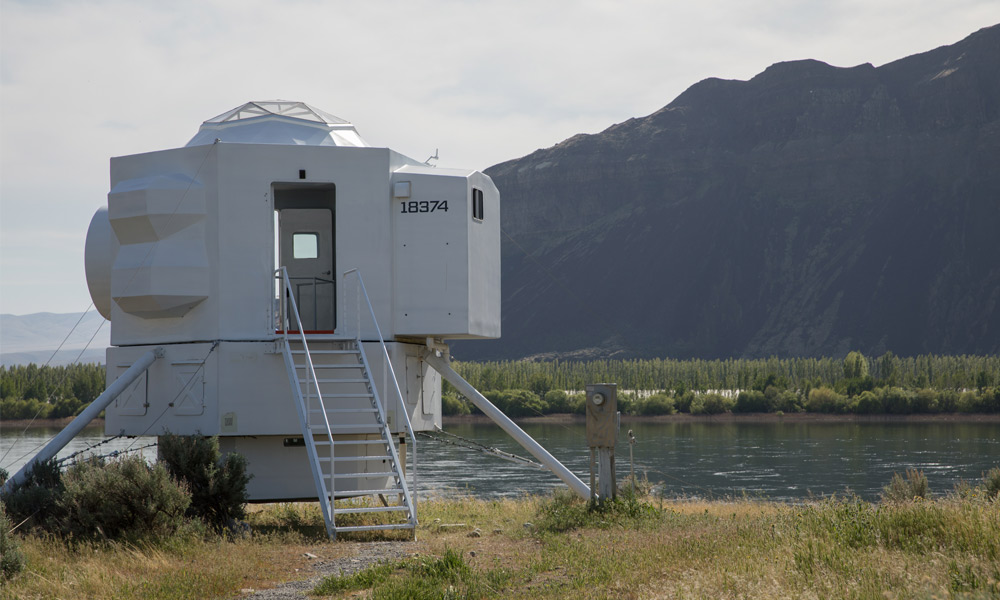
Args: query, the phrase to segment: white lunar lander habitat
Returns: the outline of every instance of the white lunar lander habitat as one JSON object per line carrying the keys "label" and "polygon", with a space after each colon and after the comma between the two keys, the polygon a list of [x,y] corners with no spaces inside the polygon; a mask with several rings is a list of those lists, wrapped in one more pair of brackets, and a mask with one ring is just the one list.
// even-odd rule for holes
{"label": "white lunar lander habitat", "polygon": [[[369,146],[350,123],[298,101],[250,102],[207,121],[184,147],[111,159],[111,187],[106,208],[98,210],[89,227],[85,251],[88,286],[96,308],[111,322],[111,345],[106,354],[108,390],[9,482],[17,482],[35,461],[48,459],[104,408],[107,435],[218,435],[221,451],[244,454],[253,477],[247,489],[253,501],[320,500],[329,535],[359,529],[415,529],[416,433],[441,426],[441,379],[442,375],[582,497],[591,490],[451,369],[445,340],[500,337],[500,197],[491,179],[482,172],[431,167],[389,149]],[[347,527],[337,524],[339,514],[380,511],[390,518],[382,524]],[[375,495],[382,503],[335,507],[334,499]],[[407,446],[413,467],[406,473]]]}

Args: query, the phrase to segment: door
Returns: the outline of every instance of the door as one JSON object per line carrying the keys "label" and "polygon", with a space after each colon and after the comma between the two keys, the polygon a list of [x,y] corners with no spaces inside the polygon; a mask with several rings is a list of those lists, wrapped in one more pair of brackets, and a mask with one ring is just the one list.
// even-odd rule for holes
{"label": "door", "polygon": [[[278,211],[279,242],[278,247],[280,265],[286,267],[300,316],[303,330],[311,332],[333,333],[335,326],[335,310],[336,288],[334,272],[333,215],[329,208],[286,208]],[[293,316],[291,325],[294,330],[298,328]]]}

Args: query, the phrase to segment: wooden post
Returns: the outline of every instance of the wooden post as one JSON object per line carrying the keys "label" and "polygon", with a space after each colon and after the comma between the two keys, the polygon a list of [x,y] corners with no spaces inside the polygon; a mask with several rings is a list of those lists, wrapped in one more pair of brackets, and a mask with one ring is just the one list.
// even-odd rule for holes
{"label": "wooden post", "polygon": [[598,448],[599,459],[598,464],[599,496],[601,499],[616,498],[616,479],[614,465],[614,448],[604,447]]}
{"label": "wooden post", "polygon": [[594,384],[586,386],[587,441],[591,451],[591,497],[594,498],[594,456],[597,455],[597,500],[600,504],[607,499],[616,497],[617,487],[615,468],[614,448],[616,443],[618,424],[617,399],[617,384]]}
{"label": "wooden post", "polygon": [[590,448],[590,486],[591,494],[590,498],[592,502],[598,500],[598,490],[596,486],[596,464],[595,460],[596,456],[596,449],[593,447]]}

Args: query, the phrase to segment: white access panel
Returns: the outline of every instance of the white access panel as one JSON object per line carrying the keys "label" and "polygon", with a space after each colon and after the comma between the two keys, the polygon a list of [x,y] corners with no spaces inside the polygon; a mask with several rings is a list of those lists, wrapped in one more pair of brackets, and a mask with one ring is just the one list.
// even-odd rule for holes
{"label": "white access panel", "polygon": [[[422,167],[404,166],[393,174],[394,270],[394,332],[398,335],[447,338],[498,338],[500,331],[500,287],[499,194],[489,178],[476,172]],[[485,219],[472,212],[474,189],[479,191]]]}
{"label": "white access panel", "polygon": [[[214,435],[219,432],[217,411],[219,356],[210,343],[163,345],[164,356],[153,363],[147,372],[105,409],[105,434],[110,435],[159,435],[165,432],[188,435],[198,432],[205,435]],[[107,352],[107,380],[109,385],[136,360],[155,346],[136,346],[132,347],[110,347]]]}

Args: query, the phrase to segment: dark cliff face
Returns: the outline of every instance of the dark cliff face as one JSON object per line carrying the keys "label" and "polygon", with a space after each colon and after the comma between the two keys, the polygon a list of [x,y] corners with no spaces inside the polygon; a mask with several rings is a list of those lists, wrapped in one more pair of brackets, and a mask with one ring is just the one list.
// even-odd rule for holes
{"label": "dark cliff face", "polygon": [[617,124],[596,135],[578,135],[555,146],[488,169],[503,198],[503,340],[459,343],[454,353],[460,358],[512,358],[534,355],[691,357],[841,355],[854,348],[870,354],[993,353],[1000,351],[1000,25],[981,30],[958,43],[878,67],[837,68],[812,60],[778,63],[747,82],[709,79],[692,86],[666,107],[649,116]]}

